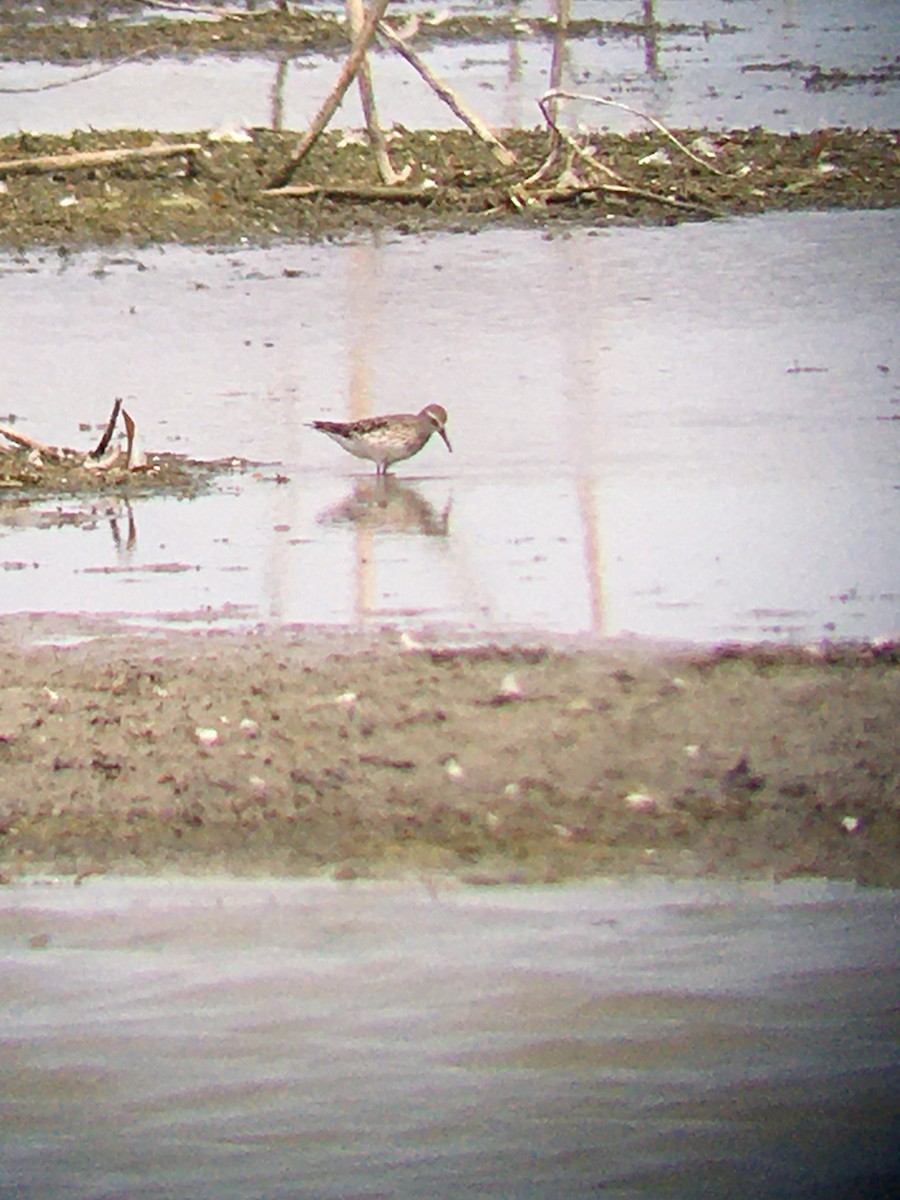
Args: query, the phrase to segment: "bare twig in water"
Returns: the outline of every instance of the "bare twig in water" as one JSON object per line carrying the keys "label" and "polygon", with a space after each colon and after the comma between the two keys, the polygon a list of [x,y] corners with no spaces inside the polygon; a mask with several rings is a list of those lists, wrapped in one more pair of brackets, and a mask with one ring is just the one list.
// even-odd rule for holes
{"label": "bare twig in water", "polygon": [[[369,140],[380,176],[384,184],[389,185],[400,183],[409,177],[412,168],[408,165],[402,173],[395,171],[389,157],[386,140],[378,120],[375,96],[367,54],[364,54],[359,67],[358,76],[358,83],[361,105],[365,119]],[[358,38],[364,23],[365,13],[362,0],[345,0],[349,24],[353,39]]]}
{"label": "bare twig in water", "polygon": [[374,35],[375,29],[388,5],[389,0],[373,0],[364,22],[353,41],[349,55],[345,61],[335,85],[289,160],[270,182],[269,188],[283,187],[288,182],[303,159],[330,121],[360,66]]}
{"label": "bare twig in water", "polygon": [[420,56],[410,48],[400,35],[383,21],[378,24],[378,32],[417,72],[436,94],[473,133],[490,147],[493,154],[502,165],[508,167],[514,164],[516,159],[514,154],[428,66]]}
{"label": "bare twig in water", "polygon": [[105,430],[100,440],[90,456],[95,459],[100,459],[107,448],[113,436],[118,417],[122,404],[122,399],[117,397],[114,402],[112,410]]}
{"label": "bare twig in water", "polygon": [[122,414],[126,429],[127,444],[126,455],[126,467],[130,470],[138,470],[146,467],[146,460],[144,455],[137,445],[136,430],[136,424],[129,413],[123,409]]}
{"label": "bare twig in water", "polygon": [[156,144],[145,147],[136,147],[36,156],[16,159],[0,160],[0,176],[15,174],[38,173],[116,164],[121,162],[195,154],[203,150],[200,143]]}
{"label": "bare twig in water", "polygon": [[60,448],[48,445],[19,432],[6,425],[0,424],[0,436],[4,436],[13,443],[25,449],[32,450],[51,458],[60,458],[64,453]]}

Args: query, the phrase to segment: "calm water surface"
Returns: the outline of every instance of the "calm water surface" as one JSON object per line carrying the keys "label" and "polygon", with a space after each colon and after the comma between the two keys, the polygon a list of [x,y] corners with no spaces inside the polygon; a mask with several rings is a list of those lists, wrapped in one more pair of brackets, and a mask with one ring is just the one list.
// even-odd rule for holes
{"label": "calm water surface", "polygon": [[8,1198],[271,1198],[572,1197],[789,1197],[809,1200],[896,1195],[900,1177],[897,1098],[900,1094],[898,895],[829,885],[598,884],[542,889],[427,888],[418,885],[174,879],[88,881],[83,887],[18,884],[0,892],[0,1006],[0,1193]]}
{"label": "calm water surface", "polygon": [[[889,636],[900,629],[897,472],[900,405],[900,216],[892,212],[785,215],[665,229],[579,230],[549,238],[536,231],[488,231],[475,236],[389,237],[356,244],[216,252],[177,248],[60,257],[52,252],[0,259],[0,345],[6,380],[4,400],[24,433],[55,443],[90,446],[114,396],[124,396],[147,448],[215,458],[236,454],[271,466],[225,479],[215,494],[201,499],[25,506],[15,496],[0,499],[0,613],[112,614],[141,623],[391,625],[473,634],[639,635],[693,641]],[[430,400],[446,405],[454,454],[436,439],[378,492],[368,467],[305,426],[311,419],[417,409]]]}
{"label": "calm water surface", "polygon": [[[649,7],[659,23],[681,26],[680,30],[642,36],[617,33],[568,41],[563,64],[562,87],[623,102],[674,128],[749,128],[758,125],[784,133],[829,127],[890,128],[900,127],[900,87],[895,62],[900,45],[896,6],[888,0],[771,0],[659,0]],[[287,60],[209,56],[198,59],[167,58],[124,63],[98,76],[93,65],[60,66],[36,62],[0,64],[0,136],[23,130],[68,133],[75,129],[151,128],[172,131],[266,127],[305,129],[335,83],[337,60],[308,55]],[[511,40],[418,48],[434,70],[488,123],[500,127],[535,127],[544,123],[536,102],[548,87],[553,43],[533,37],[524,25]],[[457,127],[458,121],[397,54],[374,54],[373,71],[382,122],[426,129]],[[644,0],[575,0],[572,17],[639,22],[648,6]],[[580,103],[567,106],[567,120],[622,131],[646,127],[646,123],[621,109]],[[487,5],[496,16],[544,17],[556,10],[552,0]],[[340,128],[364,125],[355,89],[350,89],[334,121]],[[441,5],[441,11],[486,11],[484,4]],[[395,5],[398,20],[433,5]],[[833,76],[830,86],[809,86],[818,69]]]}

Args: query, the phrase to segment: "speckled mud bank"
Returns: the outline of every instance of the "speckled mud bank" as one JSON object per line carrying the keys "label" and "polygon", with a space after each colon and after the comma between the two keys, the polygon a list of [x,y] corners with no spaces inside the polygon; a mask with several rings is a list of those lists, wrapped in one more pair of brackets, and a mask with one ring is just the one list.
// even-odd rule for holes
{"label": "speckled mud bank", "polygon": [[808,874],[897,886],[900,683],[896,647],[797,651],[753,650],[671,654],[606,649],[572,653],[540,648],[403,651],[394,638],[371,645],[313,637],[218,637],[130,645],[122,636],[73,649],[18,649],[7,640],[0,651],[0,862],[7,879],[37,869],[76,874],[177,868],[336,874],[338,878],[411,872],[452,873],[472,882],[546,881],[593,873],[782,878]]}

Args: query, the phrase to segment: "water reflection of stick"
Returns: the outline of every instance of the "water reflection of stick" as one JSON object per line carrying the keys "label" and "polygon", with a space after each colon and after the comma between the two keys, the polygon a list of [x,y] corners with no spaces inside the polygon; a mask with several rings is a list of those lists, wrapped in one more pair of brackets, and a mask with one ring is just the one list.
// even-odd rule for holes
{"label": "water reflection of stick", "polygon": [[499,139],[427,65],[394,30],[383,22],[378,25],[378,32],[417,72],[436,94],[472,132],[490,147],[494,155],[503,166],[512,166],[516,160],[514,153],[502,143]]}
{"label": "water reflection of stick", "polygon": [[338,80],[289,160],[269,184],[269,188],[283,187],[290,179],[297,168],[334,115],[363,60],[376,28],[388,5],[389,0],[373,0],[370,8],[340,72]]}
{"label": "water reflection of stick", "polygon": [[[563,69],[566,56],[566,43],[571,10],[571,0],[557,0],[556,29],[554,36],[550,75],[550,91],[556,91],[561,87]],[[551,112],[556,119],[556,101],[551,104]]]}

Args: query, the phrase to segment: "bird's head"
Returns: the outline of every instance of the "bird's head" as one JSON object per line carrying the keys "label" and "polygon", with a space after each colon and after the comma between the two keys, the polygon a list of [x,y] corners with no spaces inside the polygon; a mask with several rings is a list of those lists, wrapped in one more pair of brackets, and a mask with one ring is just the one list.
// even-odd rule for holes
{"label": "bird's head", "polygon": [[446,444],[448,451],[452,452],[452,447],[445,431],[447,419],[447,412],[442,406],[435,404],[430,404],[421,411],[420,416],[427,419]]}

